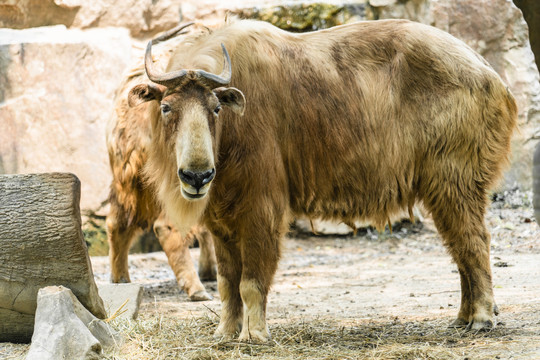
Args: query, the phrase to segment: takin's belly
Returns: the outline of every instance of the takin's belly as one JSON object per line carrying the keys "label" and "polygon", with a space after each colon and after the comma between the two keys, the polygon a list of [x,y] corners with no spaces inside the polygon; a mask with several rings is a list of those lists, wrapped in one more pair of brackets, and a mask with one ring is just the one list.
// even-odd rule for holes
{"label": "takin's belly", "polygon": [[290,188],[291,209],[296,216],[303,216],[312,219],[318,219],[342,221],[346,224],[353,224],[358,221],[368,222],[379,228],[383,228],[393,216],[408,210],[410,216],[415,199],[414,195],[408,186],[403,186],[396,182],[375,185],[369,182],[358,182],[348,186],[325,183],[313,188],[295,188],[294,186]]}

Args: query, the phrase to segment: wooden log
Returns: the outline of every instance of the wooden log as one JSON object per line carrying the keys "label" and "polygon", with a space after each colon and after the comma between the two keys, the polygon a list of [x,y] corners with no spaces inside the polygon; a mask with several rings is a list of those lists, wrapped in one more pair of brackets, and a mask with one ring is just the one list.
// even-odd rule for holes
{"label": "wooden log", "polygon": [[0,176],[0,341],[21,342],[29,342],[32,336],[38,289],[53,285],[62,285],[72,290],[82,304],[98,318],[106,318],[106,313],[102,300],[99,296],[86,246],[81,229],[80,202],[80,181],[75,175],[64,173],[48,173],[46,174],[8,175]]}

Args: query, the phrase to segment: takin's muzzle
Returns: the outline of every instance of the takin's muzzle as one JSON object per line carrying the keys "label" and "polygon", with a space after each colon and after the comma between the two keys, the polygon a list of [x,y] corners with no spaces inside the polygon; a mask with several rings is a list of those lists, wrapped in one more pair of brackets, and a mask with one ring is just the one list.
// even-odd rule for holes
{"label": "takin's muzzle", "polygon": [[202,171],[194,171],[182,169],[178,169],[178,175],[181,181],[181,185],[182,195],[188,200],[194,200],[202,198],[207,194],[211,183],[215,176],[215,169],[212,168],[208,170]]}

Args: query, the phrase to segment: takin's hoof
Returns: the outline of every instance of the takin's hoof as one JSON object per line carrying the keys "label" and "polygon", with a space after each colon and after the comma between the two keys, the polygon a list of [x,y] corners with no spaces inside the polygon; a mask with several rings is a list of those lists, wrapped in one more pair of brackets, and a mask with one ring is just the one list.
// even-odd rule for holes
{"label": "takin's hoof", "polygon": [[211,295],[204,290],[200,290],[189,296],[189,299],[192,301],[205,301],[212,300],[213,298]]}
{"label": "takin's hoof", "polygon": [[111,283],[129,283],[131,282],[129,276],[127,276],[113,277],[112,274],[110,279]]}
{"label": "takin's hoof", "polygon": [[477,321],[473,320],[467,325],[466,330],[469,331],[477,331],[475,332],[482,331],[490,331],[494,329],[495,327],[495,323],[491,320],[481,321]]}
{"label": "takin's hoof", "polygon": [[263,331],[253,330],[253,329],[249,331],[242,331],[238,339],[238,341],[242,342],[251,343],[256,343],[260,344],[269,342],[272,339],[268,330]]}
{"label": "takin's hoof", "polygon": [[210,269],[200,270],[199,270],[198,274],[201,281],[215,281],[217,278],[217,272],[215,268]]}
{"label": "takin's hoof", "polygon": [[234,340],[236,334],[234,333],[223,333],[216,331],[213,336],[214,340],[217,342],[229,342]]}
{"label": "takin's hoof", "polygon": [[457,329],[465,328],[467,327],[469,323],[465,320],[460,318],[458,318],[452,322],[448,327],[450,328]]}

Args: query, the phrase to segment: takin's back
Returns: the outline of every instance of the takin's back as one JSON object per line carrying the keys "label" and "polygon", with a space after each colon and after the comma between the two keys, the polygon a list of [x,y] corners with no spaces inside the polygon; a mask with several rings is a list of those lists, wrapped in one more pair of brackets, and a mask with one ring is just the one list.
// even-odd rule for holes
{"label": "takin's back", "polygon": [[[487,63],[464,43],[435,28],[403,20],[363,22],[306,34],[290,34],[263,22],[239,21],[216,31],[207,37],[198,39],[176,53],[168,68],[201,68],[216,73],[220,71],[219,43],[224,43],[230,53],[233,73],[231,85],[240,89],[246,96],[245,116],[232,119],[232,114],[223,114],[218,173],[222,182],[233,186],[239,172],[262,178],[251,183],[268,184],[267,177],[284,178],[292,211],[312,217],[333,218],[347,221],[368,218],[381,226],[395,212],[411,206],[418,198],[430,206],[437,201],[437,194],[450,185],[481,194],[500,177],[502,166],[507,160],[511,135],[516,123],[517,109],[513,98],[499,77]],[[266,164],[273,158],[272,167]]]}

